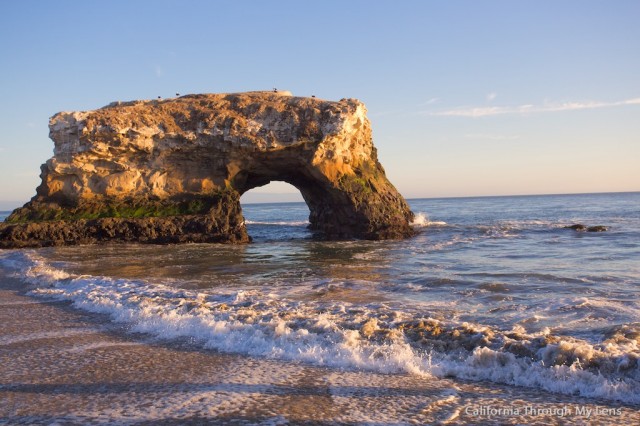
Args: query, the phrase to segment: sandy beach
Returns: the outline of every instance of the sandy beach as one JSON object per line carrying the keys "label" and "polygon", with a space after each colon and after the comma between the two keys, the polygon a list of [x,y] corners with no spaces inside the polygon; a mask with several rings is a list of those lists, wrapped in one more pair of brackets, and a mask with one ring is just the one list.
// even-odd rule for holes
{"label": "sandy beach", "polygon": [[259,359],[198,349],[188,341],[163,341],[141,334],[130,333],[124,328],[109,322],[106,316],[85,313],[64,302],[56,302],[25,295],[22,281],[2,275],[0,279],[0,320],[3,326],[0,340],[0,424],[370,424],[590,424],[639,423],[640,415],[636,407],[552,394],[539,390],[406,375],[390,375],[359,371],[346,371],[266,359]]}

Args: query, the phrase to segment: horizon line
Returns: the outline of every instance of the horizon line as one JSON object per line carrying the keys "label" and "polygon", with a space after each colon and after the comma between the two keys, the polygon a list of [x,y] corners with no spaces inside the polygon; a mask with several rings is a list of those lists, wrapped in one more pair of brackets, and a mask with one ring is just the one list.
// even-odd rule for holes
{"label": "horizon line", "polygon": [[[492,195],[467,195],[435,196],[426,196],[404,197],[407,200],[436,199],[478,198],[487,198],[510,197],[533,197],[537,196],[588,195],[617,194],[629,194],[640,193],[640,190],[635,190],[631,191],[609,191],[587,192],[552,193],[524,193]],[[274,201],[270,202],[245,202],[240,204],[246,205],[263,204],[281,204],[304,203],[306,201]],[[276,195],[293,195],[297,193],[276,193]],[[15,208],[10,210],[0,210],[0,212],[10,212],[16,209]],[[26,203],[19,203],[17,208],[19,208]],[[10,203],[11,201],[0,201],[3,203]]]}
{"label": "horizon line", "polygon": [[[486,198],[509,197],[526,197],[547,196],[591,195],[614,194],[629,194],[640,193],[640,190],[635,190],[633,191],[609,191],[587,192],[556,193],[550,193],[512,194],[490,195],[478,195],[446,196],[429,196],[403,197],[407,200],[438,199],[474,198]],[[280,202],[277,201],[273,202],[259,202],[241,203],[245,205],[264,204],[281,204],[306,203],[303,201],[284,201]]]}

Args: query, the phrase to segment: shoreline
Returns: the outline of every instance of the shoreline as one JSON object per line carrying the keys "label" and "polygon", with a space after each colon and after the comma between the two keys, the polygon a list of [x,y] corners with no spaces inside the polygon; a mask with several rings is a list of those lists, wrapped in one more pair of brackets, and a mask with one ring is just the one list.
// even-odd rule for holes
{"label": "shoreline", "polygon": [[0,270],[0,319],[3,323],[0,340],[0,423],[48,424],[55,422],[82,424],[91,422],[125,424],[196,424],[209,421],[226,424],[277,424],[287,423],[343,424],[391,422],[465,424],[490,424],[498,421],[503,424],[583,424],[591,420],[606,424],[640,422],[640,413],[637,407],[619,403],[554,394],[537,389],[449,379],[425,378],[407,374],[385,374],[363,371],[346,371],[292,362],[221,353],[199,348],[191,341],[159,341],[143,334],[128,333],[126,326],[112,323],[106,315],[86,313],[71,306],[69,302],[50,301],[25,295],[23,283]]}

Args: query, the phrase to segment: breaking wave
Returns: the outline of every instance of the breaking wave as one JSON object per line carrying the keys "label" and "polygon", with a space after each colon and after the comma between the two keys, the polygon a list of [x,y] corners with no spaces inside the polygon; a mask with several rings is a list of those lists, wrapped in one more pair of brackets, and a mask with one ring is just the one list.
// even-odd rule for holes
{"label": "breaking wave", "polygon": [[160,339],[190,338],[196,345],[220,351],[304,362],[332,367],[362,369],[390,373],[410,373],[424,376],[453,377],[540,388],[553,392],[623,401],[629,403],[640,403],[640,323],[626,324],[607,329],[601,342],[591,343],[577,338],[554,335],[547,329],[529,334],[521,325],[505,330],[479,324],[439,320],[386,303],[359,304],[339,301],[290,300],[262,289],[241,290],[228,288],[189,290],[175,288],[166,283],[68,273],[61,265],[50,263],[34,251],[1,253],[0,264],[30,285],[30,295],[70,301],[79,309],[108,315],[115,322],[127,324],[131,331],[147,333]]}
{"label": "breaking wave", "polygon": [[442,221],[430,221],[428,217],[425,213],[417,213],[414,218],[413,222],[411,224],[416,227],[440,226],[446,226],[447,224],[446,222]]}

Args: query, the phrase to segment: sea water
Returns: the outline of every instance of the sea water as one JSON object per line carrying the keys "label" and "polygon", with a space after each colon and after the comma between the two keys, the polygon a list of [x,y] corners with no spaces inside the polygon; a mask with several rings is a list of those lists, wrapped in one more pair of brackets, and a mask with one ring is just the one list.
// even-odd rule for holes
{"label": "sea water", "polygon": [[[0,251],[0,268],[23,281],[29,295],[37,299],[70,301],[81,310],[106,314],[112,322],[126,325],[128,330],[168,341],[186,341],[200,349],[329,368],[340,371],[457,379],[495,383],[635,405],[640,402],[640,193],[429,199],[408,200],[415,214],[416,237],[400,241],[317,241],[307,228],[308,210],[304,203],[242,205],[252,244],[242,245],[195,244],[160,246],[127,244]],[[607,232],[579,232],[564,227],[576,223],[607,226]]]}

